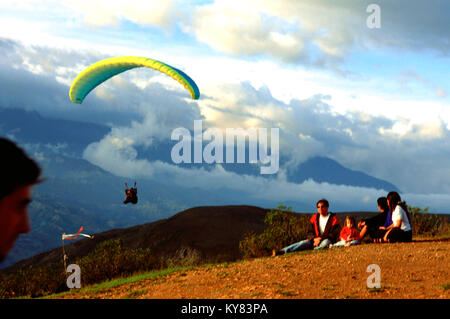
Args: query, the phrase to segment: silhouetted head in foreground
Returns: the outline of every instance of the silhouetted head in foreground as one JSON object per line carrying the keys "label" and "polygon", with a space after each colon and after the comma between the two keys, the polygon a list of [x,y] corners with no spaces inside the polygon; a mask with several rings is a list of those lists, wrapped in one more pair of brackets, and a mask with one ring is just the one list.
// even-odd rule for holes
{"label": "silhouetted head in foreground", "polygon": [[32,186],[40,182],[39,177],[41,173],[41,169],[36,162],[27,156],[24,151],[13,142],[4,138],[0,138],[0,235],[0,262],[4,260],[9,251],[13,248],[15,242],[20,234],[26,233],[30,231],[27,209],[28,205],[31,201],[31,190]]}

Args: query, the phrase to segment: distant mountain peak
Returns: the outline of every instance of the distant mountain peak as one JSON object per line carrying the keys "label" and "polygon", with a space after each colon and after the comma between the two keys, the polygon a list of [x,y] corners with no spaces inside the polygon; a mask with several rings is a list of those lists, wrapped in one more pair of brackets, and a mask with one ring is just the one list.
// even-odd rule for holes
{"label": "distant mountain peak", "polygon": [[293,169],[288,170],[288,179],[290,182],[301,183],[308,179],[311,179],[319,183],[326,182],[332,184],[365,187],[385,190],[386,192],[393,191],[401,192],[396,186],[389,182],[369,175],[363,172],[349,169],[345,167],[331,158],[320,156],[310,158]]}

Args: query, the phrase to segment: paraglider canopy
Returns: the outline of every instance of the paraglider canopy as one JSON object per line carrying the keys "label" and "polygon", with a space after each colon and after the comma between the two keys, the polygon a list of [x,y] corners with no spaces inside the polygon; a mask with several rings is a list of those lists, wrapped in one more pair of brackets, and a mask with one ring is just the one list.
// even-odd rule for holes
{"label": "paraglider canopy", "polygon": [[146,67],[157,70],[171,77],[179,82],[188,90],[191,95],[192,99],[198,99],[200,95],[199,89],[194,81],[190,77],[180,70],[173,67],[162,62],[148,58],[131,56],[124,56],[105,59],[97,62],[88,67],[78,75],[71,85],[69,93],[70,100],[75,103],[81,104],[86,96],[96,87],[107,80],[116,75],[131,69],[141,67]]}

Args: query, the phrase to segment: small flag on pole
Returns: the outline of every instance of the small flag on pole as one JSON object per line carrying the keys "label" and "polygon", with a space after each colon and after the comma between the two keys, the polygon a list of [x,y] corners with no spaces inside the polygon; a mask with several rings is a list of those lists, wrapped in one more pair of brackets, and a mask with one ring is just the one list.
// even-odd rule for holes
{"label": "small flag on pole", "polygon": [[77,233],[78,234],[67,234],[63,233],[62,236],[62,240],[66,240],[79,238],[77,237],[79,236],[83,236],[89,238],[93,238],[93,236],[86,234],[81,233],[82,229],[83,231],[83,226],[81,226],[81,227]]}

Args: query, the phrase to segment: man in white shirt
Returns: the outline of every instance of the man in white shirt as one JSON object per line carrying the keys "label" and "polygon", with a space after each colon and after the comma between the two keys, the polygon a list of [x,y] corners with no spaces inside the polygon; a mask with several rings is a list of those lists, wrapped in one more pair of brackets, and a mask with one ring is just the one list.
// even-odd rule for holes
{"label": "man in white shirt", "polygon": [[407,214],[403,208],[399,205],[398,204],[392,215],[392,219],[395,226],[393,227],[400,227],[401,230],[405,231],[409,231],[411,230],[411,226],[408,219]]}
{"label": "man in white shirt", "polygon": [[326,208],[321,210],[325,213],[325,209],[326,209],[326,216],[320,214],[319,219],[319,228],[320,234],[323,234],[325,230],[326,225],[330,216],[327,211],[327,208]]}

